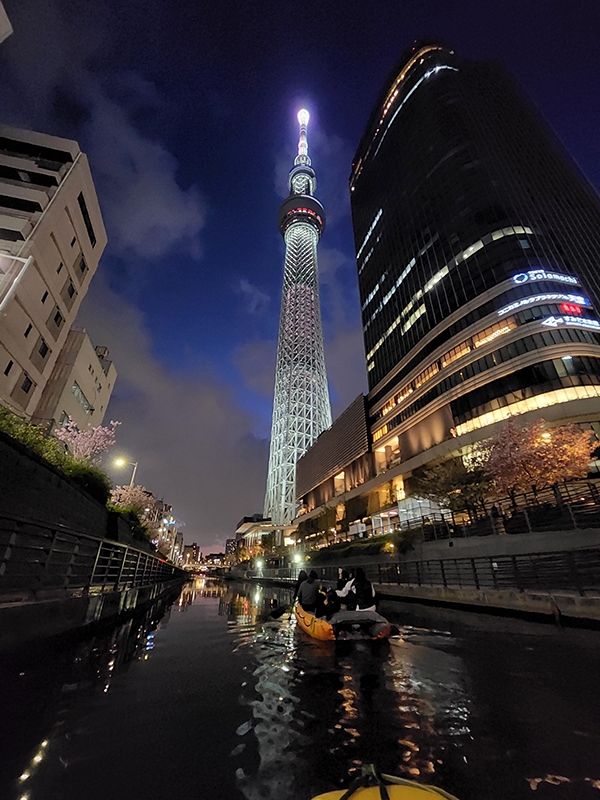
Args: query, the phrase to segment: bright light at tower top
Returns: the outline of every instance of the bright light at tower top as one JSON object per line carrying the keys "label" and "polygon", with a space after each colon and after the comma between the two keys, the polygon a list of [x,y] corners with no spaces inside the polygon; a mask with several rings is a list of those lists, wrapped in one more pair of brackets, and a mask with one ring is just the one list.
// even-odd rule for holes
{"label": "bright light at tower top", "polygon": [[297,117],[298,119],[299,124],[302,125],[306,126],[308,123],[310,116],[308,110],[304,109],[301,109],[298,113]]}

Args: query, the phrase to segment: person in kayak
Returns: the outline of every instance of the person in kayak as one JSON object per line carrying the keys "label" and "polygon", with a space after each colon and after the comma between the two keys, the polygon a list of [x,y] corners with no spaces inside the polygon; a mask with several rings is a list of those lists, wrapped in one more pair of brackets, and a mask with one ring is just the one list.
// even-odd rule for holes
{"label": "person in kayak", "polygon": [[298,591],[298,602],[306,612],[314,612],[316,611],[319,599],[319,585],[316,581],[318,576],[315,570],[311,570],[306,581],[300,584]]}
{"label": "person in kayak", "polygon": [[293,601],[297,598],[300,586],[304,581],[308,579],[308,576],[305,570],[301,570],[298,576],[293,595]]}
{"label": "person in kayak", "polygon": [[352,591],[355,595],[357,604],[356,609],[359,611],[376,611],[375,598],[376,594],[374,588],[361,567],[357,567],[355,571],[354,578],[347,582],[343,589],[336,591],[337,596],[341,598],[346,598]]}

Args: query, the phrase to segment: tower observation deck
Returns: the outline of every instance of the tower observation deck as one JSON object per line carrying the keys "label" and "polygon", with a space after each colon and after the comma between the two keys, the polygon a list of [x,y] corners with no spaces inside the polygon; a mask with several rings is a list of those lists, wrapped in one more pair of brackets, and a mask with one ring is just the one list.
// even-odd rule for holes
{"label": "tower observation deck", "polygon": [[314,195],[317,179],[308,154],[307,132],[308,111],[302,110],[297,114],[300,127],[298,153],[288,179],[290,194],[279,209],[279,225],[286,247],[277,357],[269,464],[265,502],[265,516],[270,517],[274,525],[284,525],[296,517],[296,496],[295,492],[296,462],[331,424],[331,411],[326,375],[318,283],[317,245],[325,226],[325,211]]}

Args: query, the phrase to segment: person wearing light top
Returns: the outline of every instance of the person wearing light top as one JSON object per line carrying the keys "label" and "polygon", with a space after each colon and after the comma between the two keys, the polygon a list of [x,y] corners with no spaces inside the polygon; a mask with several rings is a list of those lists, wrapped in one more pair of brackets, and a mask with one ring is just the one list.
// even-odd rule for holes
{"label": "person wearing light top", "polygon": [[346,583],[343,589],[335,591],[339,598],[345,598],[352,590],[356,596],[357,604],[357,610],[362,611],[376,611],[375,597],[376,595],[374,588],[371,583],[366,577],[362,568],[358,567],[355,571],[354,577]]}

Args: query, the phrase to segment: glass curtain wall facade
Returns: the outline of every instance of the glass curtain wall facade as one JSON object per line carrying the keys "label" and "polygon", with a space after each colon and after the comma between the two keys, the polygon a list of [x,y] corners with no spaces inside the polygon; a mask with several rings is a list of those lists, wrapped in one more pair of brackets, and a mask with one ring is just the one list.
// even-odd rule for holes
{"label": "glass curtain wall facade", "polygon": [[374,445],[385,457],[406,460],[455,436],[464,445],[490,434],[490,425],[510,416],[555,406],[547,418],[573,421],[599,419],[600,397],[600,199],[507,73],[496,63],[463,61],[444,45],[432,42],[416,44],[398,63],[377,102],[353,163],[350,188],[369,387],[369,409]]}

